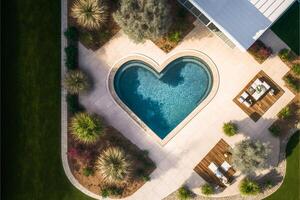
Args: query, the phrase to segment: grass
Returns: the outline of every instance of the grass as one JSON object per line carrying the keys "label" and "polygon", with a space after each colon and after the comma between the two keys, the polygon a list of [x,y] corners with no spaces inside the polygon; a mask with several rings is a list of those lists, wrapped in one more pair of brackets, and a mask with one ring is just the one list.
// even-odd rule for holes
{"label": "grass", "polygon": [[299,43],[300,43],[299,34],[300,26],[299,28],[300,20],[299,12],[300,10],[300,3],[296,1],[282,17],[270,28],[298,55],[300,54]]}
{"label": "grass", "polygon": [[2,6],[3,16],[1,25],[4,30],[2,34],[2,43],[3,47],[2,56],[2,126],[2,162],[1,167],[2,173],[1,198],[9,200],[38,199],[83,200],[90,199],[70,184],[63,171],[60,155],[60,6],[61,0],[42,0],[38,1],[32,0],[11,0],[3,2]]}
{"label": "grass", "polygon": [[267,200],[277,200],[286,199],[288,194],[288,199],[291,200],[299,200],[299,192],[300,176],[299,172],[300,144],[299,146],[300,131],[297,131],[291,138],[288,143],[286,151],[287,159],[287,166],[286,173],[283,184],[281,186],[277,191],[270,196],[264,199]]}

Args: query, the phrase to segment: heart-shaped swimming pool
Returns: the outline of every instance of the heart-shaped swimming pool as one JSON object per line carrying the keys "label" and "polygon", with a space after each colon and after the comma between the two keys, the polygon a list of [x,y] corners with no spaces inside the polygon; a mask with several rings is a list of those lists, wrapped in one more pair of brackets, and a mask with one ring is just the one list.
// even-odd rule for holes
{"label": "heart-shaped swimming pool", "polygon": [[207,97],[211,90],[213,77],[210,70],[204,62],[198,58],[190,56],[185,56],[176,59],[167,65],[162,72],[158,73],[150,66],[145,62],[137,60],[132,60],[122,64],[115,74],[113,83],[115,92],[124,104],[137,116],[158,136],[163,139],[179,124]]}

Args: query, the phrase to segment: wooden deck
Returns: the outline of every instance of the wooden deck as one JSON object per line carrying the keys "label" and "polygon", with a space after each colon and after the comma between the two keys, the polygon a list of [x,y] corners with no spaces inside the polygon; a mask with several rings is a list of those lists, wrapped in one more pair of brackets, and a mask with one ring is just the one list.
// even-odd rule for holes
{"label": "wooden deck", "polygon": [[[197,165],[194,169],[194,171],[198,174],[205,180],[213,185],[218,185],[222,187],[226,187],[215,175],[208,167],[212,161],[213,162],[218,166],[221,166],[224,161],[226,161],[230,164],[231,164],[230,160],[230,156],[231,154],[229,152],[231,148],[222,138]],[[232,167],[226,172],[222,171],[221,167],[219,169],[229,181],[232,181],[235,171]],[[225,155],[226,154],[229,156],[225,157]]]}
{"label": "wooden deck", "polygon": [[[281,87],[272,80],[265,72],[261,71],[241,90],[241,91],[233,100],[253,121],[258,121],[269,108],[283,95],[284,91]],[[272,95],[268,92],[264,95],[257,101],[255,101],[251,96],[248,98],[252,98],[253,104],[251,107],[248,107],[242,103],[241,104],[238,100],[239,98],[243,92],[248,90],[248,89],[257,78],[264,81],[270,85],[273,90],[274,88],[274,95]]]}

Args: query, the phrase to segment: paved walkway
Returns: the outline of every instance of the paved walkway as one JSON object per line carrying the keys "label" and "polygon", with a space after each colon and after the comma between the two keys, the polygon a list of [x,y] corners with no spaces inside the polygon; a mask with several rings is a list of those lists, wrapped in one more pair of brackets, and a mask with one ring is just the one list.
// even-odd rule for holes
{"label": "paved walkway", "polygon": [[[143,44],[136,44],[129,40],[126,35],[120,32],[102,48],[95,52],[88,50],[79,44],[80,62],[80,67],[92,76],[94,83],[94,89],[88,94],[81,96],[80,100],[87,110],[103,116],[107,122],[116,128],[142,149],[149,149],[150,157],[157,163],[157,168],[151,175],[152,180],[147,183],[128,199],[142,199],[157,200],[165,197],[174,191],[193,175],[193,168],[217,142],[222,137],[230,146],[246,137],[259,139],[270,143],[272,147],[272,154],[269,163],[277,166],[279,152],[279,140],[271,136],[267,129],[275,119],[279,110],[295,96],[285,87],[281,77],[289,70],[278,57],[272,56],[260,66],[248,53],[229,48],[222,40],[212,34],[203,26],[196,24],[196,28],[185,38],[183,42],[167,55],[151,42],[147,41]],[[185,127],[167,144],[163,148],[159,145],[135,123],[121,107],[114,101],[109,92],[107,82],[109,71],[118,60],[133,53],[143,54],[161,63],[171,55],[185,49],[193,49],[206,53],[215,63],[220,73],[220,87],[215,97],[202,111],[197,114],[189,124]],[[253,122],[232,100],[239,92],[260,70],[264,71],[285,90],[284,94],[264,115],[257,123]],[[242,133],[230,138],[224,135],[221,130],[222,124],[230,120],[236,121]],[[226,189],[220,196],[225,196],[238,194],[237,183]],[[196,180],[200,183],[205,183],[199,176]]]}

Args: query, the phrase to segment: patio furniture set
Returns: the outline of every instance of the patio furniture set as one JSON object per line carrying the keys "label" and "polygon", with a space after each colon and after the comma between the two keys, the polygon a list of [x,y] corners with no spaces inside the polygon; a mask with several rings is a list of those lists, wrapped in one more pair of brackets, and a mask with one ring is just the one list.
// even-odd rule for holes
{"label": "patio furniture set", "polygon": [[269,94],[273,96],[275,91],[274,90],[268,83],[258,78],[251,84],[251,86],[244,91],[238,99],[238,101],[248,107],[251,107],[252,105],[263,97],[263,95],[267,94],[269,91]]}
{"label": "patio furniture set", "polygon": [[208,167],[215,175],[216,177],[220,179],[220,180],[224,185],[228,186],[230,182],[229,182],[228,178],[224,175],[232,166],[226,161],[224,161],[219,168],[214,162],[211,162],[209,166]]}

